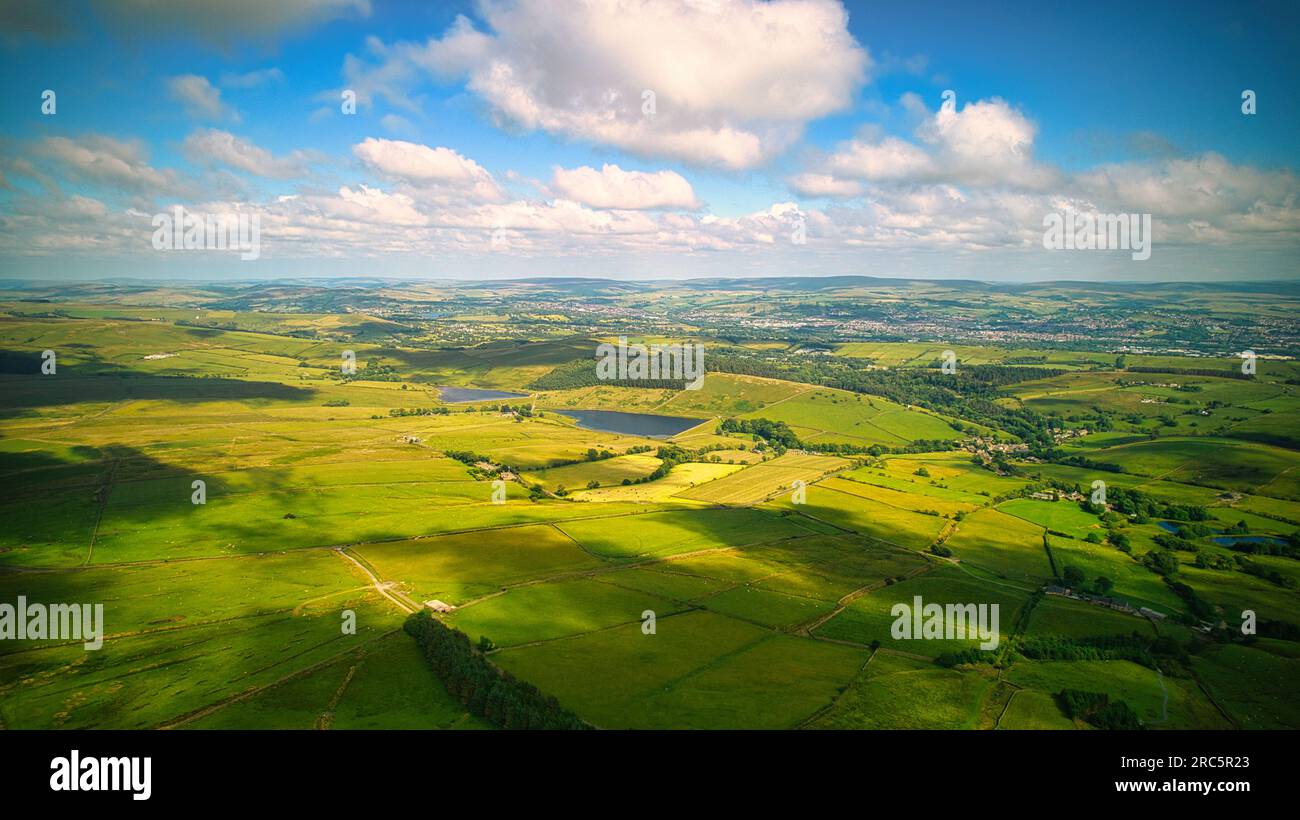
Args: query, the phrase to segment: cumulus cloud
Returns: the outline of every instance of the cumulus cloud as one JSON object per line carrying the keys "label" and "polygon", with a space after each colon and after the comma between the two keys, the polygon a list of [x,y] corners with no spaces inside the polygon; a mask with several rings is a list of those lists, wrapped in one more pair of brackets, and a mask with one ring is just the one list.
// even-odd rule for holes
{"label": "cumulus cloud", "polygon": [[1150,213],[1164,231],[1165,240],[1220,244],[1240,242],[1296,241],[1300,236],[1300,180],[1291,170],[1267,170],[1232,163],[1218,153],[1208,152],[1199,156],[1140,163],[1107,164],[1075,176],[1074,183],[1079,193],[1104,211]]}
{"label": "cumulus cloud", "polygon": [[[1156,245],[1294,247],[1300,240],[1300,182],[1293,173],[1237,165],[1216,154],[1106,165],[1073,175],[1057,174],[1050,189],[961,181],[925,181],[923,174],[848,178],[820,172],[794,175],[786,183],[803,195],[849,200],[818,209],[787,201],[743,215],[723,217],[703,210],[688,180],[676,172],[627,170],[613,164],[554,169],[549,184],[538,183],[541,198],[512,195],[478,162],[450,148],[370,137],[351,148],[358,165],[377,179],[320,190],[309,189],[259,202],[250,187],[213,188],[220,174],[208,175],[206,194],[184,193],[173,171],[153,168],[142,143],[91,135],[78,138],[54,137],[23,144],[35,164],[20,156],[0,167],[26,178],[38,173],[138,194],[126,211],[98,194],[64,197],[54,185],[40,198],[19,182],[5,223],[14,235],[0,244],[15,253],[134,253],[147,245],[150,212],[186,195],[185,207],[201,212],[243,211],[259,215],[266,256],[372,256],[391,253],[423,255],[503,252],[535,259],[600,257],[623,253],[643,258],[664,253],[735,253],[750,261],[798,253],[804,261],[857,251],[1041,251],[1044,215],[1065,210],[1153,213]],[[231,133],[209,128],[189,135],[182,149],[196,159],[260,177],[289,178],[315,159],[296,151],[280,157]],[[930,151],[927,173],[944,168],[942,151]],[[507,238],[505,249],[490,243],[493,234]]]}
{"label": "cumulus cloud", "polygon": [[657,172],[625,171],[617,165],[606,164],[599,170],[586,166],[573,169],[555,168],[551,185],[564,197],[592,207],[604,209],[655,209],[664,208],[697,209],[700,205],[689,182],[679,174],[666,170]]}
{"label": "cumulus cloud", "polygon": [[156,169],[149,164],[147,151],[143,142],[138,140],[124,141],[101,135],[91,134],[76,140],[60,136],[44,138],[36,143],[33,153],[52,162],[59,175],[69,179],[96,183],[132,192],[161,192],[173,189],[178,185],[178,178],[174,171]]}
{"label": "cumulus cloud", "polygon": [[426,193],[445,198],[472,201],[498,201],[504,198],[504,193],[490,173],[476,162],[447,147],[431,147],[418,143],[370,137],[353,147],[353,153],[364,165],[388,178],[400,181]]}
{"label": "cumulus cloud", "polygon": [[1051,202],[1043,195],[1001,191],[964,191],[952,185],[929,185],[903,189],[876,189],[857,207],[831,207],[810,220],[809,235],[815,239],[854,247],[923,249],[982,250],[995,248],[1034,247],[1041,239],[1043,215],[1051,209]]}
{"label": "cumulus cloud", "polygon": [[0,252],[20,256],[77,255],[109,255],[127,253],[148,248],[148,220],[137,219],[127,210],[114,210],[98,199],[78,194],[65,197],[57,194],[41,197],[18,197],[4,217],[6,231],[0,231]]}
{"label": "cumulus cloud", "polygon": [[377,188],[361,185],[355,190],[346,186],[340,188],[336,197],[311,197],[298,199],[299,204],[316,208],[321,215],[332,219],[360,222],[370,225],[422,226],[428,224],[429,218],[420,211],[411,197],[400,193],[385,192]]}
{"label": "cumulus cloud", "polygon": [[1042,189],[1053,183],[1057,175],[1034,160],[1034,143],[1038,127],[1019,111],[1001,99],[994,98],[966,104],[959,109],[955,102],[946,103],[931,117],[925,119],[916,134],[934,150],[940,174],[956,181],[979,184]]}
{"label": "cumulus cloud", "polygon": [[[870,133],[838,145],[834,151],[810,161],[806,170],[786,178],[788,188],[803,197],[856,200],[854,204],[828,208],[824,214],[810,216],[809,235],[848,244],[878,247],[946,247],[974,250],[997,247],[1034,246],[1041,240],[1043,216],[1061,211],[1152,214],[1156,242],[1175,244],[1285,243],[1300,240],[1299,184],[1294,173],[1234,165],[1213,152],[1196,157],[1176,157],[1163,150],[1153,159],[1104,165],[1070,174],[1035,158],[1036,125],[1016,107],[1000,99],[979,100],[960,106],[948,96],[937,111],[929,111],[918,96],[909,94],[901,102],[917,121],[912,140]],[[1146,143],[1158,138],[1148,133],[1141,136]]]}
{"label": "cumulus cloud", "polygon": [[848,31],[845,8],[832,0],[715,0],[709,3],[657,0],[582,0],[559,14],[547,0],[521,0],[517,3],[485,5],[486,32],[460,17],[443,36],[423,44],[369,45],[376,62],[366,64],[350,56],[343,70],[348,80],[399,105],[416,67],[437,79],[465,76],[468,89],[483,98],[502,123],[621,148],[643,156],[673,158],[696,164],[743,170],[760,165],[795,141],[807,122],[847,107],[871,64],[869,56]]}
{"label": "cumulus cloud", "polygon": [[1291,171],[1259,169],[1230,163],[1217,154],[1209,153],[1197,157],[1107,165],[1072,176],[1062,175],[1050,190],[940,183],[901,185],[867,185],[856,204],[831,207],[809,223],[809,237],[847,244],[884,248],[953,248],[967,250],[1014,247],[1034,248],[1041,242],[1044,216],[1051,213],[1151,213],[1156,245],[1253,245],[1257,247],[1284,247],[1300,240],[1300,182]]}
{"label": "cumulus cloud", "polygon": [[182,145],[182,150],[191,161],[202,164],[219,163],[257,176],[281,179],[288,179],[305,175],[308,158],[304,152],[296,151],[287,156],[276,157],[270,152],[247,140],[222,130],[208,129],[194,132],[187,137]]}
{"label": "cumulus cloud", "polygon": [[872,143],[855,140],[842,144],[826,164],[832,178],[866,180],[875,182],[913,180],[935,176],[936,165],[926,151],[918,146],[896,138],[887,138],[879,142]]}
{"label": "cumulus cloud", "polygon": [[838,178],[829,174],[803,173],[787,177],[786,182],[790,189],[802,196],[813,198],[829,197],[834,198],[850,198],[862,195],[866,187],[855,180]]}
{"label": "cumulus cloud", "polygon": [[930,113],[915,95],[907,95],[902,103],[922,120],[914,132],[916,142],[894,137],[850,140],[842,144],[822,162],[819,170],[839,181],[856,180],[877,183],[943,183],[1036,190],[1045,190],[1060,181],[1058,172],[1034,159],[1034,147],[1037,128],[1024,114],[998,98],[977,101],[958,107],[954,99],[947,100],[936,112]]}
{"label": "cumulus cloud", "polygon": [[229,116],[238,122],[238,114],[224,104],[221,98],[221,90],[215,87],[203,76],[188,74],[169,78],[167,85],[170,95],[184,106],[188,114],[196,118],[213,119],[220,119]]}
{"label": "cumulus cloud", "polygon": [[[365,40],[367,53],[374,59],[372,63],[350,54],[345,55],[342,70],[344,81],[343,89],[353,92],[360,107],[370,106],[378,96],[390,105],[412,113],[419,111],[420,103],[410,95],[410,88],[419,82],[421,67],[411,57],[410,45],[399,44],[390,48],[377,37],[369,36]],[[340,88],[321,94],[321,100],[336,105],[339,98]]]}
{"label": "cumulus cloud", "polygon": [[1258,205],[1294,205],[1298,187],[1296,175],[1289,171],[1264,171],[1253,167],[1233,164],[1217,153],[1209,152],[1197,157],[1170,159],[1155,163],[1108,164],[1078,175],[1079,184],[1086,194],[1124,209],[1156,213],[1172,217],[1202,216],[1206,217],[1245,212]]}
{"label": "cumulus cloud", "polygon": [[[393,187],[365,184],[340,186],[337,190],[275,197],[261,204],[242,199],[185,205],[198,213],[244,211],[260,216],[264,257],[371,257],[389,254],[502,254],[537,259],[587,259],[628,253],[637,258],[668,253],[735,253],[752,263],[786,254],[804,264],[858,250],[899,252],[931,249],[950,252],[1041,251],[1043,214],[1068,208],[1085,211],[1098,205],[1087,197],[991,189],[964,190],[949,184],[873,188],[852,203],[817,210],[786,201],[735,218],[673,210],[605,209],[566,198],[488,202],[451,202],[431,199],[395,180]],[[18,253],[95,252],[137,252],[148,244],[149,214],[107,210],[95,200],[50,200],[7,216],[12,235],[0,244]],[[1277,204],[1263,203],[1213,218],[1192,217],[1157,224],[1156,244],[1220,245],[1266,238],[1292,245],[1300,238],[1300,226],[1293,198]]]}

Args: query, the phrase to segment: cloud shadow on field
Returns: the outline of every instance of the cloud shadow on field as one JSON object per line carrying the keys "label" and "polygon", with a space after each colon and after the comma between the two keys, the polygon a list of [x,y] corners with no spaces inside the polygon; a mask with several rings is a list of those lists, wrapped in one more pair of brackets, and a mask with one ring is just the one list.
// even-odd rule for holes
{"label": "cloud shadow on field", "polygon": [[132,400],[163,400],[186,403],[213,401],[275,401],[310,402],[319,394],[315,388],[291,386],[277,382],[253,381],[215,377],[198,378],[186,375],[161,375],[129,368],[94,357],[79,356],[77,362],[58,362],[56,373],[47,376],[41,373],[42,360],[38,352],[0,349],[0,418],[20,417],[38,408],[89,403],[105,403]]}

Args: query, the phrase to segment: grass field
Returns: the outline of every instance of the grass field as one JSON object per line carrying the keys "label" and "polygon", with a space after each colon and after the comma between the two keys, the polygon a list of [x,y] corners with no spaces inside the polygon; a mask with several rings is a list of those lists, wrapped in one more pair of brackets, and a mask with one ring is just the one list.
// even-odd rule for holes
{"label": "grass field", "polygon": [[944,544],[962,561],[1005,580],[1017,583],[1040,583],[1052,576],[1051,566],[1044,546],[1044,528],[993,509],[984,509],[967,516]]}
{"label": "grass field", "polygon": [[1290,500],[1300,499],[1300,452],[1263,444],[1216,438],[1163,438],[1158,440],[1123,444],[1091,451],[1091,458],[1117,464],[1134,474],[1220,489],[1252,493]]}
{"label": "grass field", "polygon": [[576,500],[603,502],[615,501],[656,502],[666,502],[695,487],[707,484],[735,473],[744,468],[739,464],[721,464],[697,462],[687,462],[676,466],[665,476],[650,482],[621,486],[613,486],[581,491],[573,495]]}
{"label": "grass field", "polygon": [[998,724],[998,728],[1014,730],[1021,729],[1075,729],[1077,724],[1063,713],[1051,694],[1030,690],[1018,690],[1014,694]]}
{"label": "grass field", "polygon": [[878,651],[864,669],[831,708],[811,722],[811,728],[920,729],[975,729],[980,705],[993,682],[990,676],[942,669],[908,657]]}
{"label": "grass field", "polygon": [[840,390],[817,389],[806,391],[749,413],[747,417],[764,418],[787,423],[802,440],[817,443],[848,443],[866,446],[874,444],[893,445],[904,444],[920,439],[938,440],[956,438],[960,434],[944,419],[917,409],[911,409],[877,397],[867,397]]}
{"label": "grass field", "polygon": [[1154,638],[1157,633],[1151,622],[1147,619],[1082,602],[1051,596],[1047,596],[1034,607],[1026,634],[1033,636],[1057,635],[1069,638],[1082,638],[1115,635],[1126,636],[1136,634]]}
{"label": "grass field", "polygon": [[[1300,643],[1274,638],[1226,644],[1204,638],[1184,599],[1141,561],[1156,546],[1157,522],[1104,521],[1072,503],[1017,497],[1029,485],[1049,480],[1139,489],[1167,502],[1206,507],[1211,525],[1284,539],[1300,530],[1300,455],[1292,442],[1300,403],[1284,372],[1254,381],[1187,377],[1200,392],[1167,386],[1173,377],[1112,370],[1113,354],[984,345],[854,342],[837,346],[833,359],[888,368],[926,368],[947,348],[969,365],[1032,361],[1067,373],[1001,388],[997,402],[1056,413],[1054,424],[1085,426],[1102,407],[1114,429],[1062,441],[1061,452],[1119,466],[1120,472],[1017,458],[1012,476],[974,465],[971,451],[899,452],[918,439],[963,439],[951,421],[1011,442],[1010,433],[866,394],[754,376],[710,372],[701,391],[598,386],[536,392],[532,380],[591,352],[591,336],[556,335],[436,344],[395,320],[351,312],[209,309],[170,290],[167,304],[66,303],[38,317],[32,304],[0,303],[0,570],[0,601],[103,603],[106,648],[90,652],[73,640],[0,641],[0,726],[7,728],[488,728],[446,692],[401,626],[407,613],[435,599],[455,608],[439,617],[491,649],[487,657],[601,728],[1075,728],[1052,699],[1064,687],[1106,692],[1131,704],[1149,728],[1300,727],[1295,684]],[[1035,661],[1010,656],[1001,672],[986,664],[941,668],[933,659],[979,641],[893,639],[893,605],[924,603],[997,604],[1001,637],[1171,636],[1189,646],[1189,673],[1115,661]],[[1232,626],[1245,608],[1267,620],[1300,623],[1299,563],[1283,554],[1248,558],[1273,578],[1195,566],[1195,553],[1180,553],[1177,576]],[[787,422],[810,450],[785,452],[750,435],[721,435],[711,422],[670,441],[691,453],[659,480],[631,484],[657,469],[660,440],[581,429],[554,409],[607,409],[714,420],[734,416]],[[1026,601],[1067,566],[1114,583],[1109,595],[1170,615],[1160,625],[1049,594],[1022,620]],[[520,474],[496,504],[491,484],[446,451],[472,451]],[[517,391],[526,398],[444,405],[438,384]],[[1133,554],[1083,540],[1110,525],[1129,535]],[[59,350],[59,374],[47,378],[25,369],[43,348]],[[509,328],[499,315],[462,305],[465,324]],[[1205,366],[1208,360],[1129,356],[1130,364]],[[343,349],[355,350],[361,378],[343,378],[338,366]],[[1232,562],[1235,552],[1200,538],[1203,554]],[[858,445],[852,456],[831,455],[817,445]],[[789,345],[754,341],[749,349],[779,353]],[[530,497],[528,484],[567,494]],[[591,448],[620,455],[586,462]]]}
{"label": "grass field", "polygon": [[1067,501],[1049,501],[1022,498],[1011,500],[998,505],[996,509],[1001,512],[1040,526],[1054,533],[1061,533],[1072,538],[1083,539],[1090,533],[1103,534],[1098,518],[1082,509],[1078,504]]}
{"label": "grass field", "polygon": [[1229,728],[1227,721],[1219,714],[1207,696],[1191,680],[1159,675],[1155,670],[1126,661],[1024,661],[1016,663],[1006,675],[1009,681],[1025,690],[1051,695],[1068,688],[1107,694],[1111,699],[1124,701],[1136,712],[1145,726],[1156,728]]}
{"label": "grass field", "polygon": [[1028,594],[973,578],[954,568],[945,567],[874,591],[855,600],[841,612],[818,628],[816,634],[823,637],[869,645],[874,641],[891,650],[932,658],[944,653],[979,647],[980,638],[969,635],[964,639],[923,639],[915,635],[908,638],[895,638],[891,631],[898,616],[892,612],[894,605],[903,604],[912,607],[917,596],[926,604],[937,604],[941,606],[971,604],[998,607],[998,631],[1009,633],[1019,611],[1028,598]]}
{"label": "grass field", "polygon": [[619,485],[624,479],[633,480],[647,476],[660,466],[661,460],[650,454],[632,454],[602,460],[558,467],[540,471],[523,473],[523,478],[551,490],[561,488],[578,489],[587,487],[594,480],[600,486]]}
{"label": "grass field", "polygon": [[754,464],[738,472],[704,486],[691,489],[678,494],[682,498],[715,503],[734,504],[750,504],[759,502],[775,495],[792,492],[795,480],[808,484],[849,465],[848,461],[833,457],[787,454],[772,460]]}
{"label": "grass field", "polygon": [[794,521],[764,511],[744,509],[654,512],[638,518],[614,523],[607,519],[593,519],[567,522],[556,526],[585,551],[607,558],[634,558],[640,556],[660,556],[745,545],[809,534],[809,530]]}

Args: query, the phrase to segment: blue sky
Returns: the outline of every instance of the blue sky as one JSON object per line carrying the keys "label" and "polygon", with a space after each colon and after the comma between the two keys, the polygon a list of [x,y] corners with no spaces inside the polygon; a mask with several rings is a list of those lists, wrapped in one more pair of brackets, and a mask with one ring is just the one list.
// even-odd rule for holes
{"label": "blue sky", "polygon": [[[930,277],[1180,279],[1295,277],[1300,228],[1296,176],[1298,15],[1291,3],[838,3],[833,0],[724,1],[702,10],[687,1],[610,8],[603,2],[398,3],[381,0],[290,0],[275,6],[244,0],[160,12],[139,0],[106,0],[37,6],[0,13],[1,258],[15,275],[274,276],[306,273],[478,277],[526,275],[661,276],[873,273]],[[150,245],[150,216],[178,205],[194,212],[249,213],[260,218],[262,253],[252,264],[222,252],[160,253]],[[1041,245],[1043,215],[1063,210],[1153,214],[1152,259],[1138,265],[1123,251],[1050,252]],[[351,87],[361,100],[354,116],[340,112],[339,92]],[[1257,113],[1241,113],[1243,89],[1256,92]],[[55,114],[41,112],[43,90],[58,94]],[[640,94],[655,90],[657,110],[647,118]]]}

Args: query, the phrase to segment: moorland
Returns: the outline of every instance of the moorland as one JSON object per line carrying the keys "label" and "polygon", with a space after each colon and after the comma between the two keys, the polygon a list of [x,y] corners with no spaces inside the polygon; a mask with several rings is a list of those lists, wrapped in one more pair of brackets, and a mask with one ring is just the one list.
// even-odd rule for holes
{"label": "moorland", "polygon": [[[0,283],[0,601],[102,602],[107,626],[102,650],[62,640],[0,641],[0,726],[7,728],[479,728],[521,724],[500,702],[534,690],[575,723],[603,728],[1300,728],[1300,311],[1291,286],[1002,286],[840,277],[834,279],[639,283],[563,279],[507,282]],[[703,386],[597,380],[595,349],[624,335],[633,343],[704,343]],[[896,640],[891,609],[914,600],[998,604],[1003,639],[989,652],[976,639]],[[573,411],[613,411],[685,420],[672,436],[596,430]],[[464,644],[438,663],[423,618]],[[519,688],[489,697],[471,680],[484,668]],[[467,399],[442,387],[503,391],[509,398]]]}

